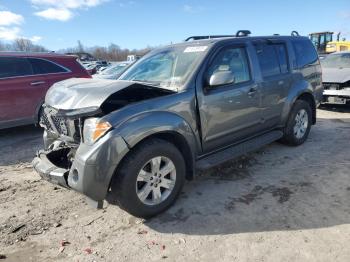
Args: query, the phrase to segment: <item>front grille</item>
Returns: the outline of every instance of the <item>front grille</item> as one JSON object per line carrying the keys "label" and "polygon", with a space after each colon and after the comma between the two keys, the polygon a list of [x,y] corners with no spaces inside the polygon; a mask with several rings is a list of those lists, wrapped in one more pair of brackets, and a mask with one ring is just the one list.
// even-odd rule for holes
{"label": "front grille", "polygon": [[51,115],[51,118],[56,128],[59,133],[67,136],[69,135],[68,130],[65,119],[61,117],[57,117],[56,115]]}
{"label": "front grille", "polygon": [[323,86],[325,90],[340,90],[341,88],[340,89],[340,84],[334,83],[323,83]]}
{"label": "front grille", "polygon": [[57,135],[62,136],[69,137],[71,142],[80,142],[81,137],[80,136],[80,121],[78,118],[72,119],[67,118],[63,115],[58,115],[58,110],[54,108],[44,105],[40,119],[40,125],[48,131]]}
{"label": "front grille", "polygon": [[40,121],[40,125],[47,129],[48,130],[54,131],[53,130],[52,128],[49,120],[48,117],[44,111],[43,109],[43,113],[41,115]]}
{"label": "front grille", "polygon": [[58,111],[52,108],[45,106],[42,112],[40,123],[43,127],[49,131],[60,134],[61,135],[69,136],[70,134],[66,119],[62,117],[58,117],[57,115]]}

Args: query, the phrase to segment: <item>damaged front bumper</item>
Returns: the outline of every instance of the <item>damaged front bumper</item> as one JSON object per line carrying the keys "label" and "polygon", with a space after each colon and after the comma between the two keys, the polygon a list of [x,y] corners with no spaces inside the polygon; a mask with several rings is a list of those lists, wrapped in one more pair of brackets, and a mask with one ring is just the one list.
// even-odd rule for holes
{"label": "damaged front bumper", "polygon": [[[88,145],[81,143],[78,147],[74,148],[74,155],[72,160],[68,156],[70,151],[70,147],[66,147],[51,149],[50,148],[38,152],[32,163],[34,168],[40,175],[43,179],[66,188],[72,189],[85,195],[95,201],[100,201],[105,199],[108,192],[111,180],[119,163],[129,150],[128,146],[122,137],[111,131],[99,140],[94,145]],[[44,133],[44,139],[50,139]]]}
{"label": "damaged front bumper", "polygon": [[67,178],[69,170],[62,168],[59,167],[53,164],[47,157],[47,152],[46,152],[42,150],[37,153],[37,154],[32,163],[32,164],[34,168],[39,174],[42,178],[52,183],[59,185],[63,187],[69,188],[66,178]]}
{"label": "damaged front bumper", "polygon": [[343,88],[345,89],[334,90],[330,89],[324,90],[323,95],[323,103],[336,104],[345,104],[350,103],[350,88]]}

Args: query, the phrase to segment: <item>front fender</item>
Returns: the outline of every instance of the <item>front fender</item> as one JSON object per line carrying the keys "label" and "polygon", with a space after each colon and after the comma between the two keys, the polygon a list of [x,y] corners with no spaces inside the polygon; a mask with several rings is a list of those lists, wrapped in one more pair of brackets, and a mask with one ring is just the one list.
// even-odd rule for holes
{"label": "front fender", "polygon": [[195,135],[192,129],[188,123],[183,118],[178,115],[174,113],[161,111],[154,111],[150,112],[146,112],[131,118],[124,122],[116,128],[116,130],[126,142],[130,148],[134,147],[138,143],[148,137],[157,133],[174,132],[180,135],[185,139],[191,150],[193,155],[197,149],[197,145]]}

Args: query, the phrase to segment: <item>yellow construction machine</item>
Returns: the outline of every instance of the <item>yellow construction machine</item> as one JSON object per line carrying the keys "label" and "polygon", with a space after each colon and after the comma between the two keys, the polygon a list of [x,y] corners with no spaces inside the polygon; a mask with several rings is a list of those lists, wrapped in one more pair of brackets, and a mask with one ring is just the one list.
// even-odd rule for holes
{"label": "yellow construction machine", "polygon": [[333,38],[334,32],[326,31],[325,32],[321,32],[313,33],[309,34],[310,38],[310,39],[315,46],[317,50],[320,54],[326,54],[341,51],[345,51],[350,50],[350,41],[346,41],[345,38],[341,40],[340,39],[340,32],[336,34],[336,40],[333,41]]}

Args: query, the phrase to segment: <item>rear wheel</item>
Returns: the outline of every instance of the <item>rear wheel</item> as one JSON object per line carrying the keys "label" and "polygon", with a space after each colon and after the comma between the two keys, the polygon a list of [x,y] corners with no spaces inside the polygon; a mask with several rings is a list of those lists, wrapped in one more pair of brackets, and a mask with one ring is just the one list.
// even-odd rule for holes
{"label": "rear wheel", "polygon": [[285,128],[284,129],[284,137],[282,138],[282,142],[291,145],[295,146],[303,144],[307,138],[309,134],[311,128],[312,118],[312,113],[310,105],[306,101],[302,100],[297,100],[294,105],[291,111]]}
{"label": "rear wheel", "polygon": [[185,162],[182,155],[174,145],[164,140],[158,139],[152,139],[142,143],[133,149],[126,157],[123,161],[111,185],[111,194],[123,209],[133,215],[140,217],[151,217],[162,212],[171,206],[175,201],[180,192],[185,180]]}

